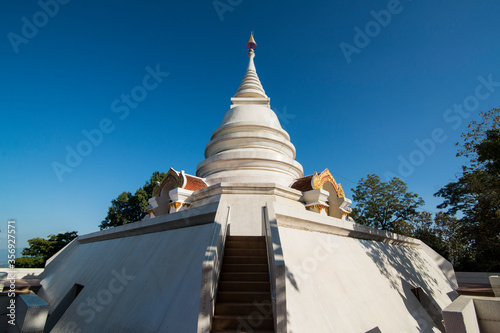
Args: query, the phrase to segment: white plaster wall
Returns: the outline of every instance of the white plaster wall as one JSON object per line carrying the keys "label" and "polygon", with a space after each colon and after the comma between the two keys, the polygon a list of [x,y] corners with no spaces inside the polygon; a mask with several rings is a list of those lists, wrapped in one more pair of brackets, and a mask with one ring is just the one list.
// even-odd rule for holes
{"label": "white plaster wall", "polygon": [[263,235],[262,215],[262,206],[265,206],[265,198],[257,195],[238,195],[234,196],[222,196],[221,203],[231,206],[231,211],[230,220],[231,224],[230,233],[232,235],[238,235],[261,236]]}
{"label": "white plaster wall", "polygon": [[[82,244],[75,241],[71,247],[60,253],[54,262],[45,268],[39,296],[48,302],[52,311],[76,282],[85,287],[69,307],[52,332],[195,332],[197,328],[202,266],[215,224],[211,223],[203,225]],[[88,302],[99,298],[107,304],[99,304],[99,311],[92,309]],[[124,274],[131,277],[124,282],[120,282],[117,276]],[[104,296],[112,294],[111,299]]]}
{"label": "white plaster wall", "polygon": [[231,235],[236,235],[259,236],[264,235],[263,229],[262,208],[276,202],[286,209],[305,210],[304,204],[298,201],[301,197],[301,192],[296,190],[273,183],[256,183],[252,184],[244,183],[220,183],[200,190],[193,193],[188,202],[192,204],[191,208],[185,211],[197,210],[200,205],[206,205],[211,203],[218,202],[219,207],[224,207],[231,206],[230,220],[231,226],[230,231]]}
{"label": "white plaster wall", "polygon": [[443,310],[456,296],[449,281],[437,265],[423,251],[413,247],[407,247],[369,240],[364,240],[310,231],[279,227],[279,231],[287,273],[286,284],[286,293],[288,332],[366,332],[377,328],[382,332],[439,332],[433,321],[411,292],[411,288],[420,287],[434,302],[436,307]]}
{"label": "white plaster wall", "polygon": [[[264,236],[264,229],[262,213],[262,208],[269,204],[269,203],[277,200],[276,196],[273,195],[241,194],[235,195],[223,195],[221,198],[221,206],[231,206],[230,223],[231,221],[230,235]],[[304,209],[304,205],[296,201],[288,200],[284,198],[279,198],[279,202],[285,202],[282,204],[289,204],[296,207]]]}

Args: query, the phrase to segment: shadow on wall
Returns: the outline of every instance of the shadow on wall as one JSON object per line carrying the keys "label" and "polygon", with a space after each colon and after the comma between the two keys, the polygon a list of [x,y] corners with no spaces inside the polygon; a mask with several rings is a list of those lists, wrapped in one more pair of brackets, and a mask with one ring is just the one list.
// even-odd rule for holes
{"label": "shadow on wall", "polygon": [[[379,270],[388,280],[392,288],[399,292],[408,311],[418,324],[418,328],[420,332],[427,332],[432,330],[432,328],[437,328],[444,331],[441,310],[435,300],[435,291],[439,287],[438,282],[429,272],[428,264],[415,248],[395,245],[376,241],[360,240],[360,245],[365,248],[367,254],[373,261]],[[451,301],[452,296],[448,295]]]}
{"label": "shadow on wall", "polygon": [[295,278],[293,274],[286,268],[286,276],[292,286],[298,291],[299,291],[299,289]]}
{"label": "shadow on wall", "polygon": [[[293,273],[289,272],[289,271],[286,265],[285,266],[285,275],[292,285],[297,291],[299,290],[298,285],[293,275]],[[288,310],[286,310],[286,319],[287,327],[290,327],[290,319],[289,321],[290,315]],[[283,320],[283,316],[277,318],[277,327],[283,327],[281,320],[282,321]],[[281,252],[282,254],[282,249],[281,244],[274,249],[277,252]],[[278,301],[278,297],[276,297],[276,301]]]}
{"label": "shadow on wall", "polygon": [[36,279],[40,276],[39,275],[34,273],[29,273],[31,274],[28,274],[24,276],[23,276],[19,278],[26,279]]}

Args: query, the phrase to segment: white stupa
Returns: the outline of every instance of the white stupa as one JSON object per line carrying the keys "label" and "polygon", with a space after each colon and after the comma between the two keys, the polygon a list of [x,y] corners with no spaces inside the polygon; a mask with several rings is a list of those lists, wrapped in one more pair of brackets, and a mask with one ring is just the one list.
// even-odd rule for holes
{"label": "white stupa", "polygon": [[218,129],[213,132],[195,176],[171,169],[156,190],[148,208],[148,216],[141,221],[79,237],[47,262],[38,296],[49,304],[50,315],[44,324],[45,331],[56,332],[305,332],[438,332],[443,329],[441,310],[457,297],[455,275],[451,264],[418,240],[356,224],[350,217],[349,200],[328,170],[304,177],[302,167],[295,159],[295,149],[287,132],[283,130],[258,77],[254,63],[256,44],[252,35],[247,45],[250,59],[246,73]]}
{"label": "white stupa", "polygon": [[277,116],[270,108],[270,99],[265,93],[255,69],[254,60],[256,43],[251,35],[248,45],[249,64],[245,75],[236,93],[231,99],[231,107],[226,113],[219,128],[214,131],[205,151],[205,160],[197,166],[197,176],[204,177],[209,185],[225,182],[260,183],[276,183],[286,186],[290,186],[294,180],[303,176],[303,170],[301,165],[295,161],[295,148],[290,141],[290,136],[281,126]]}

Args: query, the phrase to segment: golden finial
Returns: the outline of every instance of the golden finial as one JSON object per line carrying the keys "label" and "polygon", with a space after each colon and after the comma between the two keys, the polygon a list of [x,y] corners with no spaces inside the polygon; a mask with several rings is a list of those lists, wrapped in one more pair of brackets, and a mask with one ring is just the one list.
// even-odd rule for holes
{"label": "golden finial", "polygon": [[256,49],[257,44],[254,39],[253,35],[253,31],[252,31],[249,39],[246,45],[246,46],[249,51],[252,51]]}

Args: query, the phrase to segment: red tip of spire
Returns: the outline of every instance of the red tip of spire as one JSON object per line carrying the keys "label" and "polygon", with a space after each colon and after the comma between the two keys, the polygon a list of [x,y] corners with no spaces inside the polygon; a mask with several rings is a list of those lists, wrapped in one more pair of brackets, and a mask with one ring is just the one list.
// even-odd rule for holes
{"label": "red tip of spire", "polygon": [[253,32],[252,32],[250,37],[246,45],[246,46],[249,51],[251,50],[255,50],[257,45],[253,37]]}

